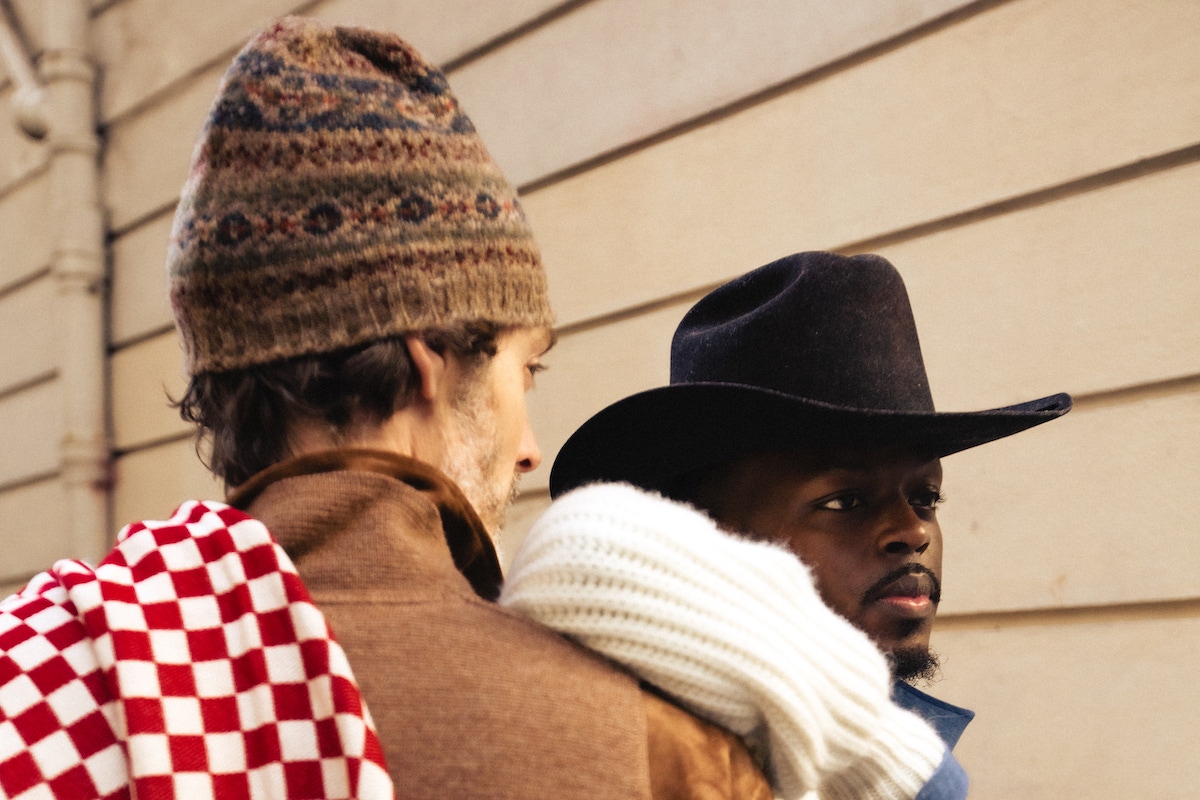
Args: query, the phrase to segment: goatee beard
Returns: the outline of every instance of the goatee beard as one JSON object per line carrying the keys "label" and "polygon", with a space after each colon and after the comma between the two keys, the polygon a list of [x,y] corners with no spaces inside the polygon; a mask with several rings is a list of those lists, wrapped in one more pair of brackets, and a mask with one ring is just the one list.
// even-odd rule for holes
{"label": "goatee beard", "polygon": [[940,674],[940,663],[938,657],[927,647],[918,646],[897,648],[885,654],[892,672],[893,678],[910,683],[917,682],[930,682],[936,679]]}

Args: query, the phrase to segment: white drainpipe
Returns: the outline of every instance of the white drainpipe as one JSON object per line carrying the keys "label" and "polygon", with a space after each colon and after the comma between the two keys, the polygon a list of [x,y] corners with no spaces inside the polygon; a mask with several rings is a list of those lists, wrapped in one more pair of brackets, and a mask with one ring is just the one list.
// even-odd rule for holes
{"label": "white drainpipe", "polygon": [[110,544],[108,511],[111,466],[106,403],[106,350],[104,308],[106,297],[105,222],[100,199],[98,116],[96,111],[97,71],[91,59],[88,34],[90,21],[88,0],[41,0],[44,49],[39,67],[45,86],[48,117],[49,176],[51,183],[51,219],[57,227],[51,270],[55,283],[64,423],[61,450],[61,474],[66,493],[72,551],[84,558],[99,558]]}
{"label": "white drainpipe", "polygon": [[30,137],[41,140],[48,132],[49,122],[46,116],[44,88],[32,63],[27,46],[19,32],[18,21],[10,0],[0,0],[0,55],[15,88],[11,102],[17,117],[18,126]]}

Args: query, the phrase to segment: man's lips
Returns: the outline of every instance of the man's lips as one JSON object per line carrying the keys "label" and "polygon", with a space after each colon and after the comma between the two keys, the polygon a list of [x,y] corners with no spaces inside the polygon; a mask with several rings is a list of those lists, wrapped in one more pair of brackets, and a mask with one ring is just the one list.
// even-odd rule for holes
{"label": "man's lips", "polygon": [[925,567],[918,565],[909,565],[886,576],[878,582],[865,595],[865,603],[881,605],[894,615],[916,618],[920,618],[932,615],[940,598],[940,585],[935,575]]}

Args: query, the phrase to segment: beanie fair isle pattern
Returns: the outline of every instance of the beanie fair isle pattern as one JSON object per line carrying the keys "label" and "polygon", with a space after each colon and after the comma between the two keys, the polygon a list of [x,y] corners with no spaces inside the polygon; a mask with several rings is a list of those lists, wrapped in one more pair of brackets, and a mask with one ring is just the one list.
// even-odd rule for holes
{"label": "beanie fair isle pattern", "polygon": [[782,548],[725,534],[706,516],[689,507],[623,484],[593,484],[558,498],[532,528],[515,557],[499,601],[615,661],[676,699],[682,706],[744,738],[782,800],[813,796],[829,800],[913,799],[937,769],[947,751],[928,723],[890,701],[890,676],[884,657],[865,635],[821,602],[805,565]]}
{"label": "beanie fair isle pattern", "polygon": [[329,26],[312,19],[284,18],[252,39],[227,70],[202,132],[176,212],[167,262],[171,302],[190,374],[225,371],[305,355],[319,354],[393,336],[463,322],[539,327],[553,325],[542,261],[519,201],[451,91],[444,76],[401,39],[389,33]]}

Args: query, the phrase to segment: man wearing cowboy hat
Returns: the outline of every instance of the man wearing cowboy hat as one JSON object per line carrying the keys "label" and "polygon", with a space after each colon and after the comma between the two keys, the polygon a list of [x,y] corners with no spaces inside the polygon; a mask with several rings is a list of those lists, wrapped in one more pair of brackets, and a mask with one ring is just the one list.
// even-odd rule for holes
{"label": "man wearing cowboy hat", "polygon": [[[942,537],[936,515],[942,484],[941,457],[1019,432],[1065,414],[1072,404],[1068,395],[1059,394],[1012,406],[970,413],[940,413],[934,409],[909,301],[900,274],[882,257],[809,252],[783,258],[731,281],[700,300],[681,321],[672,343],[670,384],[625,398],[594,415],[563,445],[549,480],[554,498],[586,484],[620,482],[660,494],[652,502],[683,501],[703,511],[724,530],[786,547],[807,565],[823,603],[861,630],[886,654],[895,683],[894,701],[926,718],[951,749],[973,714],[920,693],[906,682],[934,674],[937,663],[928,643],[940,596]],[[928,786],[921,796],[954,796],[966,786],[960,767],[943,763],[938,775],[961,774],[962,786],[939,795]],[[598,513],[618,516],[611,502]],[[641,518],[656,514],[639,504]],[[625,514],[623,526],[638,523]]]}

